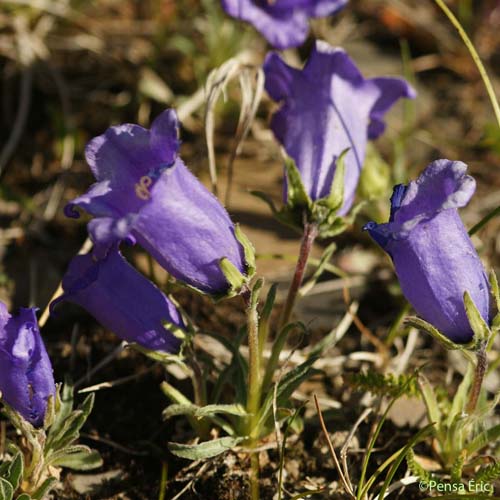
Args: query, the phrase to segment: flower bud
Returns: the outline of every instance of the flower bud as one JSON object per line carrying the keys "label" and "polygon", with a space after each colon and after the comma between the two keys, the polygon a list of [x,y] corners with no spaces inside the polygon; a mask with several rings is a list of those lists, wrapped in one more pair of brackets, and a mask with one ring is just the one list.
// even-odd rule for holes
{"label": "flower bud", "polygon": [[55,397],[55,386],[52,367],[48,355],[41,337],[37,321],[35,308],[21,308],[17,316],[10,316],[4,303],[0,302],[0,390],[3,400],[26,420],[36,427],[41,427],[43,424],[49,396]]}

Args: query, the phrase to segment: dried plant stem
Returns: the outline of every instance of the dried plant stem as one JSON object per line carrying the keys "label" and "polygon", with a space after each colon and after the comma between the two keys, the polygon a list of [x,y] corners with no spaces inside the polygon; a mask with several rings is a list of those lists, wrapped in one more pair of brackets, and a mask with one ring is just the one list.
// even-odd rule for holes
{"label": "dried plant stem", "polygon": [[483,380],[486,372],[487,366],[487,361],[486,342],[482,342],[476,353],[477,360],[474,378],[467,406],[467,412],[469,415],[473,413],[476,408],[482,385]]}
{"label": "dried plant stem", "polygon": [[321,427],[329,448],[329,450],[342,483],[345,490],[352,498],[355,498],[353,490],[351,489],[350,484],[344,475],[342,468],[336,454],[327,429],[324,420],[318,401],[316,394],[313,394],[314,401],[320,422]]}
{"label": "dried plant stem", "polygon": [[301,245],[299,255],[294,274],[288,293],[284,308],[283,309],[278,329],[279,332],[287,323],[288,325],[295,304],[298,293],[302,283],[307,264],[312,248],[314,242],[318,234],[318,228],[316,224],[308,222],[305,222]]}
{"label": "dried plant stem", "polygon": [[[247,428],[248,444],[251,449],[255,448],[257,443],[259,431],[258,424],[261,390],[260,358],[258,320],[258,316],[256,306],[252,301],[250,289],[242,294],[247,310],[247,322],[249,357],[249,375],[247,405],[247,411],[249,415]],[[259,500],[260,496],[259,487],[259,471],[260,467],[259,462],[258,452],[252,451],[251,456],[250,484],[251,496],[251,500]]]}
{"label": "dried plant stem", "polygon": [[491,102],[498,125],[500,126],[500,106],[496,97],[492,83],[480,58],[471,40],[458,20],[451,10],[446,5],[443,0],[434,0],[456,29],[470,53],[477,67]]}

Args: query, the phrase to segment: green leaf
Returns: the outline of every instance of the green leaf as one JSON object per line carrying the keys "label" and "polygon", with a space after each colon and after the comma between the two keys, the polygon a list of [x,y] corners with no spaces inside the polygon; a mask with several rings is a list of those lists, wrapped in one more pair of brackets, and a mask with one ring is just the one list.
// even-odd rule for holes
{"label": "green leaf", "polygon": [[78,439],[80,430],[86,421],[93,407],[95,396],[94,392],[87,396],[79,407],[68,415],[66,417],[61,423],[60,429],[56,432],[51,432],[47,440],[46,449],[58,450],[67,446]]}
{"label": "green leaf", "polygon": [[474,333],[474,340],[473,338],[474,347],[476,348],[482,343],[488,341],[491,333],[487,324],[481,315],[473,301],[468,291],[464,292],[464,304],[467,316],[471,327]]}
{"label": "green leaf", "polygon": [[447,425],[450,426],[453,420],[456,415],[460,415],[464,412],[466,407],[469,390],[473,380],[475,369],[474,365],[469,361],[466,372],[462,381],[459,386],[453,399],[452,405],[451,409],[447,418]]}
{"label": "green leaf", "polygon": [[8,469],[5,479],[9,481],[13,488],[13,492],[17,490],[21,482],[23,476],[24,466],[24,462],[22,453],[18,452],[10,463]]}
{"label": "green leaf", "polygon": [[222,336],[212,332],[206,332],[206,334],[218,341],[229,351],[233,354],[230,364],[221,374],[217,380],[212,392],[212,396],[210,400],[215,402],[219,401],[223,388],[227,380],[232,377],[230,385],[235,389],[235,400],[240,403],[245,403],[247,399],[247,385],[248,365],[246,360],[241,354],[239,350],[241,344],[246,335],[246,328],[241,328],[235,338],[230,340]]}
{"label": "green leaf", "polygon": [[9,481],[3,478],[0,478],[0,500],[12,500],[14,494],[14,490],[13,487]]}
{"label": "green leaf", "polygon": [[18,496],[17,496],[16,500],[32,500],[32,497],[29,495],[25,493],[22,494]]}
{"label": "green leaf", "polygon": [[[312,368],[313,364],[317,361],[318,357],[311,357],[301,364],[289,371],[283,378],[277,387],[276,396],[277,406],[283,406],[287,402],[293,393],[303,382],[317,371]],[[269,390],[260,410],[258,428],[263,428],[271,414],[274,395],[274,390]]]}
{"label": "green leaf", "polygon": [[442,419],[442,415],[434,390],[425,376],[420,373],[418,379],[418,384],[425,404],[428,416],[429,421],[436,424],[437,428],[439,428]]}
{"label": "green leaf", "polygon": [[70,469],[82,471],[91,470],[102,466],[103,461],[99,453],[94,450],[87,449],[79,451],[67,453],[62,453],[50,461],[51,465],[56,466],[70,468]]}
{"label": "green leaf", "polygon": [[256,268],[255,253],[255,249],[252,243],[245,234],[242,230],[239,224],[235,224],[235,235],[237,240],[239,241],[243,248],[247,267],[247,280],[255,274]]}
{"label": "green leaf", "polygon": [[261,360],[265,345],[266,345],[269,333],[269,323],[275,301],[277,288],[278,285],[275,282],[270,288],[260,315],[259,325],[258,326],[259,330],[259,334],[258,338],[259,342],[259,353]]}
{"label": "green leaf", "polygon": [[32,496],[32,500],[40,500],[44,499],[44,498],[55,485],[57,483],[57,479],[54,477],[48,477],[36,491]]}
{"label": "green leaf", "polygon": [[466,447],[467,453],[472,454],[478,452],[483,448],[489,444],[496,443],[500,436],[500,423],[482,432],[471,441]]}
{"label": "green leaf", "polygon": [[261,321],[265,319],[269,319],[270,318],[275,301],[277,288],[278,288],[278,283],[273,283],[270,288],[260,316],[261,316]]}
{"label": "green leaf", "polygon": [[262,383],[262,389],[265,393],[269,389],[275,372],[278,366],[279,361],[279,357],[286,343],[289,334],[296,329],[306,332],[307,330],[306,326],[300,322],[295,322],[287,325],[282,329],[274,340],[270,357],[267,363]]}
{"label": "green leaf", "polygon": [[228,295],[231,296],[239,292],[247,280],[246,278],[230,260],[224,257],[219,260],[219,266],[226,279],[230,286],[230,289]]}
{"label": "green leaf", "polygon": [[222,414],[238,416],[242,417],[247,415],[245,408],[239,404],[214,404],[201,407],[191,404],[187,405],[175,404],[166,408],[163,412],[163,418],[166,420],[175,416],[183,415],[187,415],[199,418],[211,417],[218,414]]}
{"label": "green leaf", "polygon": [[386,476],[386,478],[380,491],[378,497],[384,499],[386,492],[390,485],[394,476],[402,462],[415,444],[423,440],[433,432],[433,428],[434,424],[432,423],[422,429],[410,439],[406,445],[402,448],[397,457],[392,464]]}
{"label": "green leaf", "polygon": [[162,391],[167,397],[173,403],[177,405],[192,405],[192,402],[183,394],[170,384],[164,380],[160,386]]}
{"label": "green leaf", "polygon": [[171,442],[167,445],[170,452],[176,456],[190,460],[201,460],[216,456],[234,447],[241,442],[244,438],[223,437],[215,440],[205,442],[195,445],[187,445],[179,443],[175,443]]}
{"label": "green leaf", "polygon": [[300,173],[293,159],[288,156],[285,161],[285,167],[287,175],[287,182],[288,192],[287,203],[291,209],[300,208],[310,208],[312,203],[303,185]]}
{"label": "green leaf", "polygon": [[336,243],[332,242],[332,243],[328,245],[324,251],[314,272],[312,276],[300,289],[300,296],[304,296],[314,287],[321,276],[325,271],[328,265],[331,258],[337,247]]}

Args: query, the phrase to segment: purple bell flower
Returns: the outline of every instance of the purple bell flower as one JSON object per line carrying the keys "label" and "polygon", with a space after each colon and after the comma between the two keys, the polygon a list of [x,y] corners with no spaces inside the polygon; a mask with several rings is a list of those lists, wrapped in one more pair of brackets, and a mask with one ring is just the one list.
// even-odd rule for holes
{"label": "purple bell flower", "polygon": [[342,49],[334,48],[322,41],[317,41],[303,70],[290,67],[275,53],[269,53],[263,66],[266,78],[265,87],[272,99],[282,105],[272,118],[271,127],[276,137],[296,164],[306,191],[313,201],[327,197],[330,192],[336,168],[336,160],[348,148],[345,158],[344,200],[338,214],[345,215],[352,205],[365,157],[365,152],[368,139],[375,139],[385,130],[384,115],[400,97],[415,98],[415,92],[405,80],[396,78],[381,78],[365,79],[348,55]]}
{"label": "purple bell flower", "polygon": [[4,303],[0,302],[0,390],[3,400],[26,420],[36,427],[42,427],[44,420],[49,396],[55,397],[55,385],[51,363],[41,337],[37,321],[35,308],[21,308],[17,316],[10,316]]}
{"label": "purple bell flower", "polygon": [[277,49],[284,49],[299,46],[306,40],[309,30],[309,18],[326,17],[337,12],[346,5],[348,0],[222,0],[222,8],[231,16],[249,22]]}
{"label": "purple bell flower", "polygon": [[384,224],[368,223],[365,228],[376,242],[391,256],[403,293],[419,315],[455,343],[467,343],[472,339],[473,333],[466,315],[463,294],[468,291],[484,320],[488,323],[490,318],[490,297],[488,277],[456,209],[465,206],[475,191],[475,180],[466,174],[467,166],[461,162],[442,159],[431,163],[415,182],[395,187],[391,200],[391,213],[389,222]]}
{"label": "purple bell flower", "polygon": [[89,232],[95,245],[94,255],[100,257],[104,256],[111,246],[124,239],[138,242],[175,278],[203,292],[215,295],[223,295],[230,287],[220,267],[220,259],[227,258],[241,274],[246,276],[248,271],[243,248],[235,235],[235,227],[228,214],[216,197],[209,192],[187,168],[179,157],[178,121],[174,110],[167,110],[156,118],[150,131],[132,123],[110,127],[104,134],[93,139],[86,147],[86,159],[98,182],[92,186],[87,193],[75,199],[66,206],[65,213],[72,218],[80,216],[75,207],[79,207],[96,217],[89,224]]}
{"label": "purple bell flower", "polygon": [[173,334],[172,330],[181,332],[185,330],[185,325],[180,314],[173,303],[151,282],[126,261],[116,247],[113,247],[103,259],[95,259],[91,253],[74,257],[71,262],[62,282],[64,294],[51,303],[51,312],[60,301],[68,301],[83,307],[103,325],[124,340],[138,344],[150,350],[177,353],[182,341]]}

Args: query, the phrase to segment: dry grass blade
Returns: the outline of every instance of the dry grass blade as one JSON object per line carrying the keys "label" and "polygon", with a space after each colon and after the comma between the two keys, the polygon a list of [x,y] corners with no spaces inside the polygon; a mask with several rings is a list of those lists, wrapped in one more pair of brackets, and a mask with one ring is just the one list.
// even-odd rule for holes
{"label": "dry grass blade", "polygon": [[241,146],[249,131],[262,96],[264,85],[264,78],[262,70],[251,65],[246,62],[247,54],[243,53],[234,58],[230,59],[218,68],[214,69],[209,75],[205,87],[206,102],[205,123],[205,130],[212,190],[216,195],[218,190],[218,181],[215,157],[214,137],[215,121],[215,106],[222,95],[225,100],[227,85],[237,77],[241,93],[241,102],[239,119],[233,147],[229,160],[228,193],[230,189],[232,166],[235,158],[240,152]]}
{"label": "dry grass blade", "polygon": [[[225,204],[229,207],[232,187],[234,159],[241,153],[242,146],[250,130],[259,106],[263,94],[265,78],[262,68],[245,68],[240,77],[240,86],[242,93],[242,99],[238,125],[228,163],[228,173],[225,198]],[[255,89],[252,85],[256,71],[255,82]]]}
{"label": "dry grass blade", "polygon": [[354,492],[350,485],[350,481],[348,481],[344,475],[342,468],[336,454],[327,429],[326,427],[316,394],[313,394],[314,400],[320,422],[321,427],[328,445],[331,455],[338,472],[340,478],[346,492],[353,498],[355,498]]}
{"label": "dry grass blade", "polygon": [[351,491],[355,491],[354,490],[352,483],[350,479],[347,461],[347,452],[349,448],[355,433],[359,426],[367,417],[373,410],[370,408],[366,408],[357,420],[351,429],[342,447],[340,452],[340,456],[342,463],[343,468],[346,479],[349,483]]}

